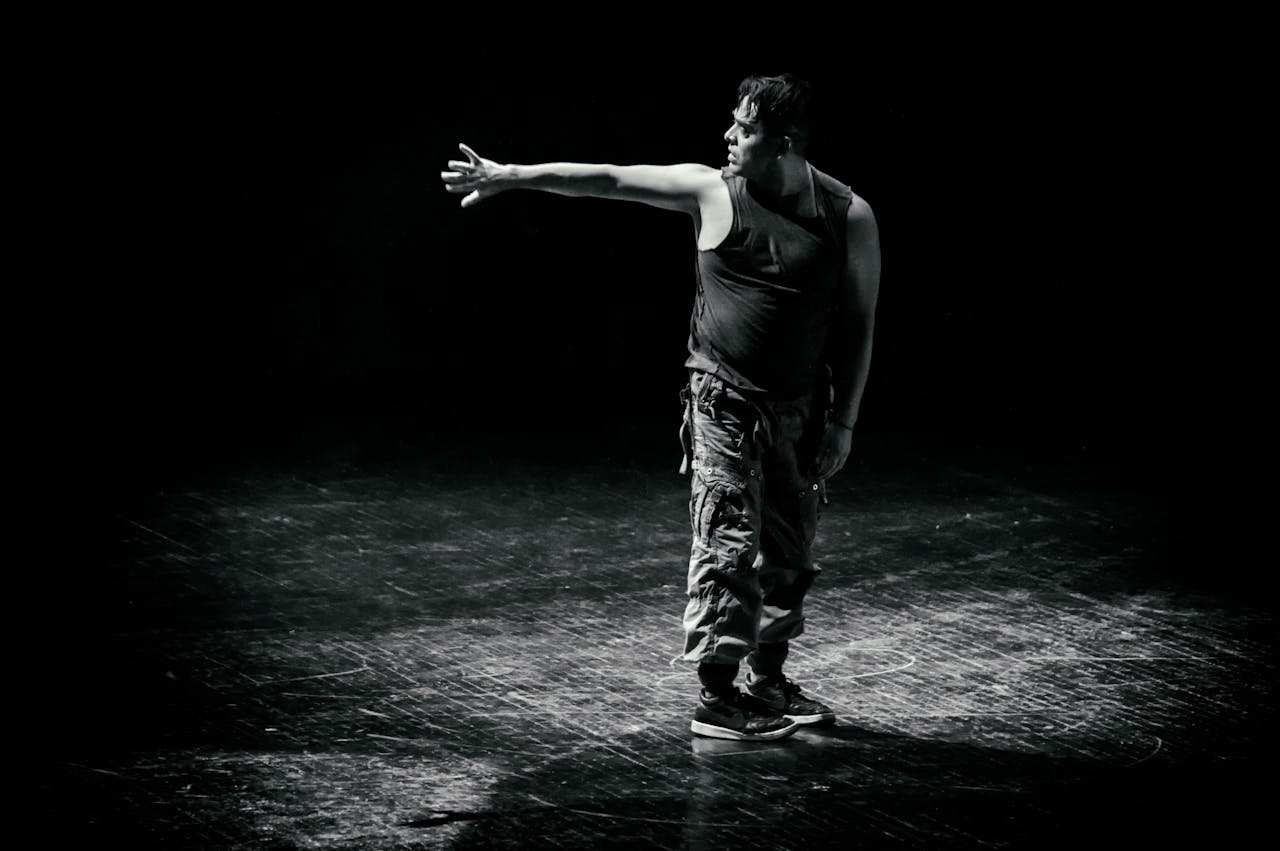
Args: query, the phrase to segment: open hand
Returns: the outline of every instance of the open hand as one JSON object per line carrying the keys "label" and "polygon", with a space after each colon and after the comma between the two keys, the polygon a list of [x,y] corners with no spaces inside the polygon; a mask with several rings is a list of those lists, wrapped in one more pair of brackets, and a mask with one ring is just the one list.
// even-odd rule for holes
{"label": "open hand", "polygon": [[486,198],[501,192],[505,187],[501,186],[504,167],[497,163],[479,156],[475,151],[465,144],[460,143],[459,148],[466,156],[468,160],[449,160],[448,165],[450,171],[441,172],[441,178],[447,191],[452,194],[466,194],[460,203],[463,208],[471,206]]}

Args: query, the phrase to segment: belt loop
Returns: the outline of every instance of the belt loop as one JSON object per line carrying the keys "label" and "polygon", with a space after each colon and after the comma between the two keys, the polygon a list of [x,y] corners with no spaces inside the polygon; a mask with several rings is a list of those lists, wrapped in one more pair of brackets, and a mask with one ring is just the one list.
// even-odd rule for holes
{"label": "belt loop", "polygon": [[713,380],[718,377],[710,373],[702,372],[700,376],[701,380],[700,386],[697,391],[694,397],[694,403],[698,410],[701,411],[714,418],[716,416],[714,406],[706,400],[710,397]]}

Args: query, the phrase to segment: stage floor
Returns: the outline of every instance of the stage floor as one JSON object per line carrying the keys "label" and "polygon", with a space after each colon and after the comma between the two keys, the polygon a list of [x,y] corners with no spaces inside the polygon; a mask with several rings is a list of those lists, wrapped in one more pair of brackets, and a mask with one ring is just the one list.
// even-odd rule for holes
{"label": "stage floor", "polygon": [[44,835],[103,845],[210,848],[950,848],[1061,847],[1183,839],[1239,848],[1268,813],[1270,753],[1274,667],[1271,598],[1246,592],[1204,557],[1170,499],[1147,484],[1080,472],[898,454],[892,462],[857,464],[832,482],[817,544],[822,572],[809,600],[809,628],[792,653],[791,676],[840,712],[838,724],[763,746],[701,739],[688,732],[697,686],[693,669],[678,660],[687,550],[687,483],[670,464],[555,455],[530,462],[462,445],[434,456],[314,457],[304,463],[264,461],[154,481],[102,510],[84,545],[84,576],[49,583],[61,613],[38,666],[36,731],[47,738],[32,779]]}

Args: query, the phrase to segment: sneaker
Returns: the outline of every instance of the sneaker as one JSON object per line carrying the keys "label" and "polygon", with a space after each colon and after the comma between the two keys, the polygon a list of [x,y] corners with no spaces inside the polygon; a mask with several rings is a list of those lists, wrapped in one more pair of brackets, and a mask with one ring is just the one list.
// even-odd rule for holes
{"label": "sneaker", "polygon": [[836,717],[834,711],[824,704],[803,695],[800,687],[790,680],[780,675],[753,682],[748,677],[747,688],[749,693],[775,711],[799,725],[821,725],[834,723]]}
{"label": "sneaker", "polygon": [[708,696],[705,692],[701,695],[690,730],[696,734],[709,737],[742,741],[770,741],[783,738],[795,732],[797,726],[796,722],[771,709],[767,704],[736,689],[722,696]]}

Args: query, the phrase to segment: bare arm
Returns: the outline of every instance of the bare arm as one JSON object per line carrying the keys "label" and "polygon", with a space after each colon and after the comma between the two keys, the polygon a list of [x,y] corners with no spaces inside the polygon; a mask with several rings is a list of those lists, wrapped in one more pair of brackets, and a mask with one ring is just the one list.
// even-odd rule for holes
{"label": "bare arm", "polygon": [[838,472],[847,460],[851,444],[852,431],[857,419],[871,360],[876,305],[879,291],[881,264],[877,223],[870,206],[856,196],[849,209],[846,225],[846,258],[840,304],[831,332],[835,336],[831,363],[835,391],[831,419],[820,449],[817,463],[819,477],[826,478]]}
{"label": "bare arm", "polygon": [[621,166],[605,164],[567,163],[547,163],[532,165],[501,164],[481,157],[466,145],[459,145],[468,160],[449,160],[450,171],[442,172],[441,177],[448,193],[465,194],[460,206],[469,207],[500,192],[515,189],[530,189],[577,197],[596,197],[640,202],[661,208],[696,214],[702,201],[721,184],[718,170],[699,164]]}

